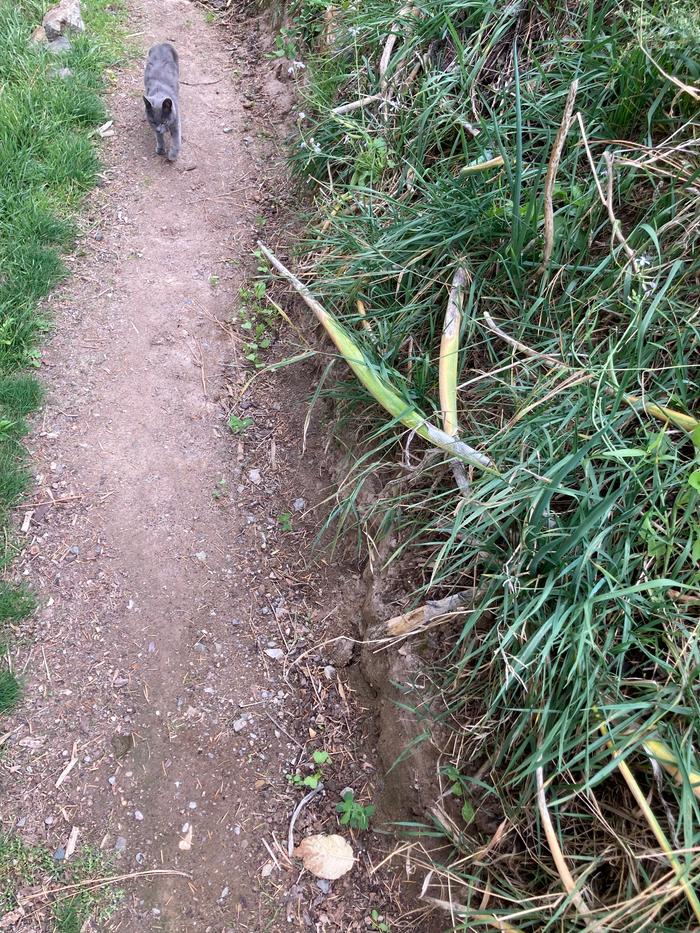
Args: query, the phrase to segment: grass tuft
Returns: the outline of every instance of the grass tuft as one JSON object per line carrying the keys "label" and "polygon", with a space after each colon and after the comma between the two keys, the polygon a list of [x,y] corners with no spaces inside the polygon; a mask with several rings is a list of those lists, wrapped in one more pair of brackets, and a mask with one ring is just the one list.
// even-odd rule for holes
{"label": "grass tuft", "polygon": [[[54,57],[43,45],[28,41],[49,4],[27,0],[0,0],[0,520],[5,528],[28,483],[25,452],[20,442],[26,431],[26,418],[41,405],[42,391],[36,379],[25,372],[39,365],[39,343],[50,325],[38,304],[66,273],[60,254],[72,245],[76,230],[74,219],[83,197],[96,181],[100,162],[90,132],[107,119],[101,96],[106,87],[105,76],[123,53],[122,5],[104,0],[87,0],[83,4],[86,33],[71,38],[71,51]],[[30,611],[31,601],[24,591],[0,588],[0,624],[19,619]],[[2,675],[2,709],[8,709],[19,693],[17,683],[6,671]],[[9,565],[15,548],[6,543],[1,566]],[[63,78],[58,72],[63,67],[71,71]]]}
{"label": "grass tuft", "polygon": [[[449,464],[388,418],[356,379],[341,377],[322,391],[335,402],[336,433],[356,441],[328,528],[356,530],[359,544],[394,541],[384,566],[405,566],[413,587],[402,596],[402,609],[478,586],[475,608],[431,637],[432,676],[440,691],[435,713],[452,736],[442,756],[471,811],[486,807],[506,823],[493,847],[479,826],[435,818],[453,853],[438,870],[460,894],[453,915],[456,930],[512,924],[522,930],[582,929],[594,921],[606,929],[688,930],[697,908],[700,803],[693,781],[700,759],[698,592],[700,581],[700,392],[698,384],[699,178],[700,16],[686,0],[635,6],[608,1],[566,5],[478,0],[428,0],[414,5],[384,0],[338,6],[296,0],[290,13],[291,36],[306,65],[305,98],[291,162],[314,196],[299,271],[314,295],[352,338],[365,359],[436,425],[442,424],[439,387],[440,345],[447,301],[456,270],[465,269],[457,366],[457,437],[493,458],[498,475],[471,472],[469,489],[457,488]],[[649,751],[659,738],[679,763],[670,781]],[[639,812],[633,786],[651,801],[649,815]],[[393,29],[397,40],[382,72],[382,54]],[[667,838],[677,854],[670,859],[657,840]]]}
{"label": "grass tuft", "polygon": [[113,914],[122,896],[118,889],[102,887],[97,890],[89,886],[91,879],[107,877],[112,869],[109,862],[102,854],[87,850],[73,857],[68,863],[57,859],[43,846],[26,844],[17,837],[0,834],[0,916],[5,916],[18,907],[16,892],[44,888],[59,891],[60,887],[86,883],[85,889],[63,894],[31,902],[29,910],[34,912],[33,918],[39,928],[41,916],[50,918],[51,929],[59,933],[79,933],[89,920],[102,927]]}

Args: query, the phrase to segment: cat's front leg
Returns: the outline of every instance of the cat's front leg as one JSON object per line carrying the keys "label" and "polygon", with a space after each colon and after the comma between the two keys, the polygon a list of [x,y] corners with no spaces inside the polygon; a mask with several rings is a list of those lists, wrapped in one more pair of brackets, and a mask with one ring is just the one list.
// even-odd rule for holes
{"label": "cat's front leg", "polygon": [[180,152],[181,144],[181,123],[179,117],[178,117],[175,124],[171,129],[171,138],[169,150],[167,158],[171,162],[175,162]]}
{"label": "cat's front leg", "polygon": [[156,132],[156,154],[161,155],[165,154],[164,134]]}

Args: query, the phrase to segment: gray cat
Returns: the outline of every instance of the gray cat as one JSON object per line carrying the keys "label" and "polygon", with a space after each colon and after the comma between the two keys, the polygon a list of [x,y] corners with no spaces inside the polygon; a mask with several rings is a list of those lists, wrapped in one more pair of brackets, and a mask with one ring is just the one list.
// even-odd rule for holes
{"label": "gray cat", "polygon": [[170,43],[161,43],[152,47],[148,52],[145,69],[145,91],[144,100],[147,118],[156,135],[156,154],[165,155],[164,135],[167,130],[170,134],[170,144],[166,159],[172,162],[176,161],[181,145],[181,125],[179,101],[179,63],[177,51]]}

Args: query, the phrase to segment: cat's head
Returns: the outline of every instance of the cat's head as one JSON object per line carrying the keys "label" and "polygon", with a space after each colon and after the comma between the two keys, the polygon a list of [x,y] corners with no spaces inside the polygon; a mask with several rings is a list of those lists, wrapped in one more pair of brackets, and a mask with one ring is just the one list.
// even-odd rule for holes
{"label": "cat's head", "polygon": [[159,133],[163,133],[169,128],[175,117],[175,111],[173,100],[169,97],[165,97],[162,101],[144,96],[143,98],[146,110],[147,119],[153,128]]}

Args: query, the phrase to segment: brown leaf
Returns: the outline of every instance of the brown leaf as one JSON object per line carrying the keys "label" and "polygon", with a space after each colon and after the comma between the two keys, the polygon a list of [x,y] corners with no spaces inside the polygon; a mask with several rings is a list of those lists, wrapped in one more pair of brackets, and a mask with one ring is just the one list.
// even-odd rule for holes
{"label": "brown leaf", "polygon": [[293,852],[295,856],[302,859],[305,868],[317,877],[327,880],[336,880],[352,869],[354,862],[353,849],[341,835],[333,835],[319,834],[306,837]]}

